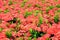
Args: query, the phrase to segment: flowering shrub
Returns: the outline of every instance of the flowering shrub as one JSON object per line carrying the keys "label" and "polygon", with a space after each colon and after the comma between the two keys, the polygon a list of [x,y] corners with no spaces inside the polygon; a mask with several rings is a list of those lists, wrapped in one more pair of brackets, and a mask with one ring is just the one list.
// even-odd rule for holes
{"label": "flowering shrub", "polygon": [[0,40],[60,40],[60,0],[0,0]]}

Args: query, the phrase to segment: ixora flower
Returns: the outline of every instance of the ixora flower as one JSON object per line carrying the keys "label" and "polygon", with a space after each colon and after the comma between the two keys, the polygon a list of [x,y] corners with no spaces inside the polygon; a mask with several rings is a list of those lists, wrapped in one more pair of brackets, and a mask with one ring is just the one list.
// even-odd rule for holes
{"label": "ixora flower", "polygon": [[60,40],[60,0],[0,0],[0,40]]}

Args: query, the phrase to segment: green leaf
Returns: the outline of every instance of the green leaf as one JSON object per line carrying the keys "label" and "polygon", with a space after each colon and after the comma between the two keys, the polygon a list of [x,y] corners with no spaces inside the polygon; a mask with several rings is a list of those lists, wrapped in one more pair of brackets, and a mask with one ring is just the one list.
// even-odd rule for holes
{"label": "green leaf", "polygon": [[51,40],[51,38],[47,38],[46,40]]}
{"label": "green leaf", "polygon": [[27,2],[29,0],[24,0],[22,1]]}
{"label": "green leaf", "polygon": [[35,12],[35,16],[37,16],[40,11],[38,10],[33,11]]}
{"label": "green leaf", "polygon": [[29,33],[30,31],[31,35],[32,38],[37,38],[42,36],[46,33],[35,31],[37,30],[30,29]]}
{"label": "green leaf", "polygon": [[37,33],[38,32],[34,33],[33,38],[37,38]]}
{"label": "green leaf", "polygon": [[48,6],[46,9],[47,14],[49,12],[50,8]]}
{"label": "green leaf", "polygon": [[30,37],[28,37],[28,40],[32,40],[32,38]]}
{"label": "green leaf", "polygon": [[44,5],[45,1],[46,0],[41,0]]}
{"label": "green leaf", "polygon": [[22,2],[21,5],[21,7],[24,7],[25,6],[25,2]]}
{"label": "green leaf", "polygon": [[53,9],[55,7],[53,6],[49,6],[50,9]]}
{"label": "green leaf", "polygon": [[30,28],[29,32],[32,33],[34,31]]}
{"label": "green leaf", "polygon": [[60,12],[60,10],[57,10],[57,12]]}
{"label": "green leaf", "polygon": [[9,11],[7,8],[4,12],[4,13],[8,13]]}
{"label": "green leaf", "polygon": [[43,12],[44,11],[40,10],[40,13],[43,14]]}
{"label": "green leaf", "polygon": [[57,15],[55,15],[54,20],[55,23],[58,23],[59,21],[59,16]]}
{"label": "green leaf", "polygon": [[30,4],[26,7],[31,7],[33,5],[31,4]]}
{"label": "green leaf", "polygon": [[24,16],[25,18],[29,16],[30,15],[32,15],[32,12],[25,12]]}
{"label": "green leaf", "polygon": [[58,8],[60,8],[60,4],[59,4],[55,6]]}
{"label": "green leaf", "polygon": [[0,33],[3,29],[4,28],[0,28]]}
{"label": "green leaf", "polygon": [[55,6],[50,6],[46,8],[46,12],[50,12],[48,11],[54,8],[54,7]]}
{"label": "green leaf", "polygon": [[55,2],[58,2],[58,0],[55,0]]}
{"label": "green leaf", "polygon": [[8,38],[12,37],[12,33],[9,31],[7,31],[6,34],[7,38]]}
{"label": "green leaf", "polygon": [[37,4],[34,6],[40,8],[42,7],[38,4]]}
{"label": "green leaf", "polygon": [[37,40],[37,38],[34,38],[34,40]]}
{"label": "green leaf", "polygon": [[38,26],[40,26],[43,22],[43,17],[40,16],[39,19]]}
{"label": "green leaf", "polygon": [[40,11],[39,10],[35,10],[35,13],[39,13]]}
{"label": "green leaf", "polygon": [[20,36],[19,40],[23,40],[22,36],[21,38]]}
{"label": "green leaf", "polygon": [[33,11],[35,16],[37,16],[40,12],[42,14],[43,13],[42,10],[35,10]]}
{"label": "green leaf", "polygon": [[10,0],[8,4],[11,5],[13,4],[12,0]]}
{"label": "green leaf", "polygon": [[20,19],[19,21],[18,19],[17,21],[20,26],[21,22]]}

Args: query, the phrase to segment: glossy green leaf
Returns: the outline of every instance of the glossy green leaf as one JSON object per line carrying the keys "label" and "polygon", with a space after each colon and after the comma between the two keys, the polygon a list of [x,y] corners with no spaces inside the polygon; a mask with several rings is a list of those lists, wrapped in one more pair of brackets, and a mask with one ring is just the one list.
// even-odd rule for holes
{"label": "glossy green leaf", "polygon": [[3,11],[5,12],[3,13],[8,13],[10,11],[7,9]]}
{"label": "glossy green leaf", "polygon": [[32,15],[32,12],[25,12],[24,16],[25,18],[29,16],[30,15]]}
{"label": "glossy green leaf", "polygon": [[12,37],[12,33],[9,31],[7,31],[6,34],[7,38],[8,38]]}
{"label": "glossy green leaf", "polygon": [[12,0],[10,0],[8,4],[11,5],[13,4]]}
{"label": "glossy green leaf", "polygon": [[4,28],[0,28],[0,33],[3,29]]}
{"label": "glossy green leaf", "polygon": [[32,38],[30,37],[28,37],[28,40],[32,40]]}
{"label": "glossy green leaf", "polygon": [[33,38],[37,38],[42,36],[46,33],[35,31],[37,30],[30,29],[31,37]]}
{"label": "glossy green leaf", "polygon": [[60,8],[60,4],[59,4],[55,6],[58,8]]}
{"label": "glossy green leaf", "polygon": [[53,6],[49,6],[50,9],[53,9],[55,7]]}
{"label": "glossy green leaf", "polygon": [[43,17],[39,17],[38,27],[39,26],[43,23]]}
{"label": "glossy green leaf", "polygon": [[50,10],[54,8],[54,6],[50,6],[46,8],[46,11],[48,14],[49,10]]}
{"label": "glossy green leaf", "polygon": [[60,10],[57,10],[57,12],[60,12]]}
{"label": "glossy green leaf", "polygon": [[21,5],[21,7],[24,7],[25,6],[25,2],[22,2]]}
{"label": "glossy green leaf", "polygon": [[30,4],[26,7],[31,7],[33,5],[31,4]]}
{"label": "glossy green leaf", "polygon": [[55,23],[58,23],[59,21],[59,16],[57,15],[55,15],[54,20]]}
{"label": "glossy green leaf", "polygon": [[22,1],[27,2],[29,0],[24,0]]}

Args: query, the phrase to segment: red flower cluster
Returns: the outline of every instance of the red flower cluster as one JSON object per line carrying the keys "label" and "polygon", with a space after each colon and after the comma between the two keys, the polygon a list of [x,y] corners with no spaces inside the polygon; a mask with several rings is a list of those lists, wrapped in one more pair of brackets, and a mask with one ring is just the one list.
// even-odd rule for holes
{"label": "red flower cluster", "polygon": [[0,0],[0,40],[60,40],[60,0]]}

